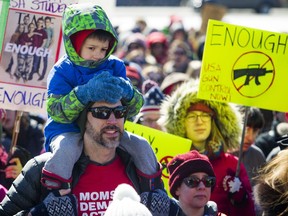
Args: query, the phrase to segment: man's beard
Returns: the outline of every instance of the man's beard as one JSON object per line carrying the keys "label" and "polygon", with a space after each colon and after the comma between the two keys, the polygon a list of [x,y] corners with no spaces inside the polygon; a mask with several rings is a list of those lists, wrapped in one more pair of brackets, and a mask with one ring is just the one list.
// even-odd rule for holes
{"label": "man's beard", "polygon": [[[88,123],[86,129],[86,133],[90,134],[89,135],[97,144],[107,148],[115,148],[119,146],[120,142],[121,139],[123,135],[123,131],[121,131],[119,127],[115,126],[108,126],[101,129],[100,132],[95,131],[95,130],[90,123]],[[111,138],[105,138],[104,134],[105,132],[105,130],[114,130],[118,132],[119,134],[119,136]]]}

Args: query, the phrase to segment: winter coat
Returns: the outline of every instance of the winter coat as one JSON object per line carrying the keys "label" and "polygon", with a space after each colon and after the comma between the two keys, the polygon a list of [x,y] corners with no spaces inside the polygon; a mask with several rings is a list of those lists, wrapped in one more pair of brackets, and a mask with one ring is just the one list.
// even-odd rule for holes
{"label": "winter coat", "polygon": [[273,149],[279,146],[277,143],[277,141],[281,139],[281,135],[277,132],[277,124],[269,131],[259,134],[259,135],[256,139],[254,144],[261,149],[266,158],[266,160],[268,156]]}
{"label": "winter coat", "polygon": [[217,203],[218,210],[223,213],[230,216],[241,216],[245,215],[254,216],[255,214],[253,197],[252,190],[249,178],[245,168],[242,162],[240,166],[239,178],[242,183],[242,188],[247,195],[245,199],[242,203],[238,204],[233,204],[233,198],[230,199],[229,196],[230,194],[224,190],[223,183],[224,178],[228,175],[235,176],[235,172],[238,161],[238,158],[230,154],[226,153],[221,153],[219,157],[210,161],[213,167],[216,177],[216,185],[211,195],[211,200]]}
{"label": "winter coat", "polygon": [[[216,203],[212,201],[208,201],[206,205],[204,207],[204,212],[203,216],[221,216],[222,214],[218,212],[217,208],[217,204]],[[179,210],[175,216],[186,216],[186,215],[179,206]],[[177,203],[179,205],[179,202],[177,201],[174,202]]]}
{"label": "winter coat", "polygon": [[[262,166],[266,164],[266,159],[261,149],[257,147],[257,146],[253,144],[247,150],[242,152],[242,162],[244,165],[246,170],[249,177],[252,188],[255,184],[255,177],[259,175],[258,171],[262,168]],[[233,152],[233,155],[237,156],[239,155],[239,151],[235,151],[237,152]]]}
{"label": "winter coat", "polygon": [[174,93],[163,102],[161,106],[161,116],[159,121],[159,125],[163,125],[165,131],[178,136],[186,138],[185,119],[187,115],[187,111],[191,105],[199,102],[203,103],[209,107],[214,111],[214,115],[213,119],[223,138],[223,143],[211,142],[212,149],[219,149],[220,145],[220,153],[218,152],[212,155],[208,155],[215,172],[217,180],[215,190],[212,192],[211,199],[217,203],[219,211],[230,216],[237,215],[254,215],[254,204],[252,198],[252,190],[247,173],[243,164],[241,164],[239,177],[242,182],[243,188],[247,195],[247,199],[241,207],[240,206],[232,205],[230,201],[228,192],[224,191],[223,182],[224,177],[229,174],[235,176],[238,158],[225,152],[230,149],[235,149],[239,147],[240,134],[241,130],[241,116],[237,108],[230,104],[226,103],[221,103],[216,101],[204,100],[196,97],[199,87],[199,80],[190,80],[177,88]]}
{"label": "winter coat", "polygon": [[[0,216],[7,216],[16,214],[18,212],[22,212],[16,215],[24,215],[33,207],[40,203],[47,196],[48,192],[46,188],[44,188],[40,182],[41,176],[41,172],[44,165],[47,160],[51,155],[51,153],[45,153],[30,160],[23,169],[20,175],[18,176],[9,190],[6,196],[0,205]],[[125,165],[126,167],[126,172],[129,178],[133,183],[135,190],[140,193],[152,190],[151,179],[147,179],[143,176],[138,175],[135,165],[132,160],[131,156],[126,152],[118,148],[116,151]],[[82,154],[80,158],[74,167],[72,177],[73,177],[72,188],[76,185],[79,179],[83,173],[86,167],[90,161],[88,157]],[[152,186],[154,186],[164,190],[163,184],[156,184]],[[157,182],[161,182],[160,178],[154,181]]]}

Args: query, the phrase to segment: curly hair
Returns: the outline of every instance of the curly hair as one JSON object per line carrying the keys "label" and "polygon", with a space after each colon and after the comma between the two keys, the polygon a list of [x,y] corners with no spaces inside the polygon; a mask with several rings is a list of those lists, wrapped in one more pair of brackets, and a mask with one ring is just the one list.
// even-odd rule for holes
{"label": "curly hair", "polygon": [[288,148],[279,152],[277,156],[270,161],[261,169],[258,177],[255,178],[257,183],[255,187],[255,200],[260,206],[265,214],[271,216],[283,216],[288,214],[288,169],[287,165],[288,159]]}

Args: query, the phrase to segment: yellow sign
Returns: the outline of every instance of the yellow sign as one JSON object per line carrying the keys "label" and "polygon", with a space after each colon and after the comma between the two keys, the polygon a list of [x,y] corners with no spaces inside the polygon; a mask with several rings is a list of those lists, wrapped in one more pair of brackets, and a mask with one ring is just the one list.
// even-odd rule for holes
{"label": "yellow sign", "polygon": [[213,20],[209,20],[200,76],[200,85],[198,97],[202,99],[224,102],[231,102],[239,104],[284,112],[288,112],[288,87],[287,83],[288,77],[288,34],[283,34],[254,29],[246,27],[229,24],[219,21]]}
{"label": "yellow sign", "polygon": [[163,166],[162,179],[164,183],[166,191],[169,193],[168,181],[169,175],[168,171],[166,167],[167,163],[175,156],[178,154],[186,153],[186,152],[190,151],[191,144],[191,140],[163,132],[152,128],[126,121],[125,126],[125,130],[146,138],[149,143],[154,151],[158,160]]}

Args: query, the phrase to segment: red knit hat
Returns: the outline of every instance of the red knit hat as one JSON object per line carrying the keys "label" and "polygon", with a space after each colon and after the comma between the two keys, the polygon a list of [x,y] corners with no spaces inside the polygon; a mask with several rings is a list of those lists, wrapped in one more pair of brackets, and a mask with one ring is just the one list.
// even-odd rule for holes
{"label": "red knit hat", "polygon": [[201,102],[193,104],[188,108],[187,112],[188,110],[188,112],[195,111],[201,111],[209,113],[214,114],[214,112],[210,107],[203,103],[199,103]]}
{"label": "red knit hat", "polygon": [[77,32],[70,36],[70,39],[72,43],[77,54],[79,55],[80,53],[81,48],[85,40],[91,33],[95,31],[96,30],[92,30],[90,29],[88,30],[84,30]]}
{"label": "red knit hat", "polygon": [[178,196],[176,195],[176,191],[183,181],[183,179],[194,173],[199,172],[203,172],[210,176],[215,177],[215,174],[212,166],[207,156],[200,154],[197,150],[193,150],[189,152],[184,154],[180,154],[176,156],[168,163],[167,167],[170,174],[169,179],[169,186],[171,195],[178,200]]}

